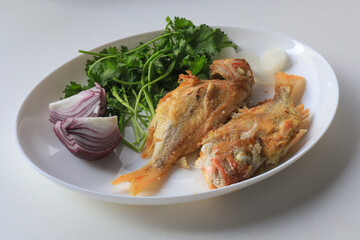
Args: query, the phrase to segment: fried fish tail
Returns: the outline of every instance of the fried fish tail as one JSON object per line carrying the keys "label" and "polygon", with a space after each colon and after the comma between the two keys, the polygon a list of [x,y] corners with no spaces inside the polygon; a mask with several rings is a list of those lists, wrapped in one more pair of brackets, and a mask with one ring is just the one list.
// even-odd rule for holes
{"label": "fried fish tail", "polygon": [[123,175],[120,176],[111,182],[114,185],[125,182],[130,182],[131,184],[130,190],[130,194],[134,196],[138,194],[140,192],[149,184],[156,181],[160,180],[161,176],[165,174],[164,172],[159,169],[147,165],[142,168],[133,172]]}

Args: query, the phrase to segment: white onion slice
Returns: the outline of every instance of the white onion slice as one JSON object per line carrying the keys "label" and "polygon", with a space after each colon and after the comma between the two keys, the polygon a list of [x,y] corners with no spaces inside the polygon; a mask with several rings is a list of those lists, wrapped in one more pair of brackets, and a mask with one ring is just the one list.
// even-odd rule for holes
{"label": "white onion slice", "polygon": [[56,135],[66,148],[77,157],[88,160],[96,160],[104,157],[113,151],[120,143],[122,138],[117,125],[118,121],[117,115],[112,117],[90,117],[68,118],[63,121],[57,121],[53,128]]}
{"label": "white onion slice", "polygon": [[229,59],[236,58],[235,56],[236,54],[235,49],[232,47],[226,47],[222,49],[221,48],[220,54],[214,57],[214,60],[225,59]]}
{"label": "white onion slice", "polygon": [[260,64],[265,70],[270,72],[274,74],[282,70],[286,63],[287,59],[287,55],[284,49],[280,48],[281,47],[278,47],[271,49],[264,53],[261,58],[260,60]]}
{"label": "white onion slice", "polygon": [[49,104],[50,117],[49,118],[50,122],[55,123],[58,121],[62,121],[67,118],[86,117],[97,117],[101,116],[105,113],[106,107],[106,103],[107,99],[105,91],[98,83],[95,83],[95,87],[81,92],[68,98]]}

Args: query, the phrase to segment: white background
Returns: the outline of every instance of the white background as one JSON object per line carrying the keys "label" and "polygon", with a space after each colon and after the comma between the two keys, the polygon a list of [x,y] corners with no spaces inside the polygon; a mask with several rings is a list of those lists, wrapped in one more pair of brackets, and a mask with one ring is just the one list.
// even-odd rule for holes
{"label": "white background", "polygon": [[[293,1],[158,1],[96,1],[0,0],[0,74],[1,78],[0,99],[1,114],[0,133],[0,239],[227,239],[360,239],[360,150],[359,143],[360,121],[359,107],[360,73],[359,61],[360,47],[359,1],[315,1],[311,0]],[[109,203],[88,198],[66,189],[50,181],[33,169],[22,156],[16,144],[15,133],[15,119],[20,106],[28,93],[47,75],[65,62],[78,55],[78,49],[90,49],[123,37],[164,28],[166,16],[179,16],[188,18],[196,24],[260,27],[283,33],[309,45],[321,53],[331,64],[338,78],[340,89],[340,100],[337,114],[329,130],[315,147],[297,162],[278,174],[262,182],[237,192],[222,197],[186,204],[163,206],[132,206]]]}

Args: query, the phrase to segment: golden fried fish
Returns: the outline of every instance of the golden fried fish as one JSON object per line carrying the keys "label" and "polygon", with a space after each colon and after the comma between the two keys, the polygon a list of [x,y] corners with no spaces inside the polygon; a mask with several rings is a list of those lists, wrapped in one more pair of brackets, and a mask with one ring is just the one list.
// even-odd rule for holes
{"label": "golden fried fish", "polygon": [[303,104],[296,107],[293,105],[292,94],[295,85],[304,85],[305,79],[299,76],[289,75],[281,72],[276,74],[275,79],[275,94],[273,99],[255,107],[249,109],[245,108],[240,110],[229,122],[217,129],[211,131],[203,138],[200,156],[198,160],[206,180],[210,189],[223,187],[252,177],[257,169],[263,164],[277,165],[280,159],[294,143],[296,143],[307,130],[301,128],[302,123],[308,118],[308,110],[304,110]]}
{"label": "golden fried fish", "polygon": [[190,153],[199,148],[201,140],[209,131],[218,127],[227,121],[232,113],[250,96],[254,82],[253,74],[248,63],[244,60],[238,59],[215,60],[210,68],[211,74],[211,78],[218,78],[213,80],[202,80],[192,75],[180,75],[178,80],[182,83],[177,88],[166,95],[159,103],[156,110],[156,114],[149,127],[146,145],[142,155],[145,158],[152,156],[150,161],[145,166],[138,170],[131,173],[120,176],[112,182],[115,185],[122,182],[131,182],[131,187],[130,191],[134,195],[138,194],[144,187],[157,181],[166,174],[171,166],[175,163],[177,159]]}

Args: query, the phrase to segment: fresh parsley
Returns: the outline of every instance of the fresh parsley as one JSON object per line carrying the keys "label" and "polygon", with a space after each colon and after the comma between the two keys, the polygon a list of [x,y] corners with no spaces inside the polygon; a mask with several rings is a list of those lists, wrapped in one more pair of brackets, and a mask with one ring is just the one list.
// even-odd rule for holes
{"label": "fresh parsley", "polygon": [[120,131],[124,131],[125,126],[131,124],[135,137],[135,142],[123,138],[124,144],[136,151],[141,151],[146,139],[146,130],[155,114],[157,104],[164,94],[178,87],[178,75],[188,70],[198,77],[204,79],[208,79],[210,66],[212,57],[220,53],[221,49],[225,47],[238,47],[230,41],[226,34],[218,28],[214,29],[206,25],[195,26],[191,21],[184,18],[175,17],[173,21],[168,16],[166,20],[167,24],[163,33],[158,37],[146,43],[141,43],[135,49],[129,50],[126,46],[106,48],[99,53],[80,50],[80,53],[93,55],[93,60],[87,60],[85,69],[88,79],[87,85],[83,86],[72,81],[64,90],[65,98],[73,95],[83,90],[93,87],[95,82],[99,83],[106,91],[108,100],[106,116],[112,116],[117,115],[119,120],[118,124]]}

